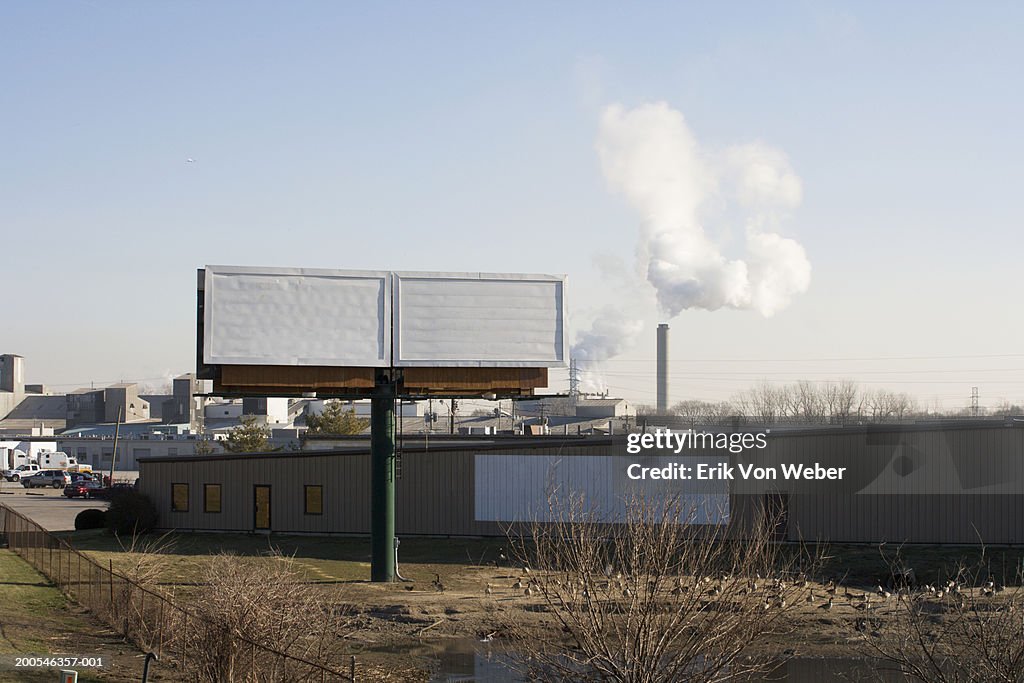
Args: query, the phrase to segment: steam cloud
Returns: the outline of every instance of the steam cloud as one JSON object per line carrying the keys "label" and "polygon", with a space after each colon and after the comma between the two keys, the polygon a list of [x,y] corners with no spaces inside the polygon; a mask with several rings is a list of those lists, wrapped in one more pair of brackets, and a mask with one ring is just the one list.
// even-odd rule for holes
{"label": "steam cloud", "polygon": [[[621,193],[641,215],[639,257],[646,262],[646,278],[655,288],[659,304],[672,318],[688,307],[714,310],[724,307],[755,310],[768,317],[785,308],[793,297],[807,290],[812,269],[802,245],[769,229],[785,211],[795,208],[801,201],[801,183],[781,151],[760,143],[737,145],[718,152],[703,149],[692,134],[681,113],[660,102],[626,110],[617,104],[606,108],[601,120],[597,148],[605,178],[614,190]],[[724,257],[720,246],[706,233],[702,221],[738,214],[744,224],[746,254],[741,260]],[[604,335],[595,328],[579,337],[584,348]],[[601,347],[614,351],[612,343]]]}
{"label": "steam cloud", "polygon": [[603,377],[602,362],[620,354],[634,346],[644,327],[643,321],[629,318],[623,311],[608,305],[599,313],[589,330],[578,333],[576,342],[571,349],[571,357],[577,361],[577,366],[580,372],[580,391],[584,393],[602,393],[608,388]]}

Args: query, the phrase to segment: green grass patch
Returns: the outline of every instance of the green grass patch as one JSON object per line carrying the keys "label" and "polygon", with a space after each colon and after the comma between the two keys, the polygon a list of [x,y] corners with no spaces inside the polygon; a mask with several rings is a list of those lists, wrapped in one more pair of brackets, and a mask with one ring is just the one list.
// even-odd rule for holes
{"label": "green grass patch", "polygon": [[[73,611],[64,595],[44,577],[32,568],[26,561],[10,550],[0,550],[0,680],[35,681],[52,681],[57,679],[57,670],[14,669],[15,657],[20,656],[72,655],[93,656],[96,652],[80,650],[79,637],[96,634],[96,626]],[[80,670],[79,681],[102,681],[95,672]]]}
{"label": "green grass patch", "polygon": [[[265,535],[234,533],[215,534],[181,532],[163,536],[151,535],[144,538],[163,546],[163,551],[173,557],[164,575],[164,581],[170,583],[193,583],[202,581],[206,556],[222,552],[257,557],[277,551],[296,558],[305,569],[309,580],[323,583],[365,581],[369,579],[370,545],[368,537],[318,537],[277,534]],[[909,545],[899,548],[894,545],[830,545],[825,548],[826,559],[816,576],[822,579],[845,577],[847,585],[872,586],[887,579],[890,563],[898,550],[904,566],[913,568],[919,581],[933,583],[954,577],[960,565],[976,566],[982,558],[982,546]],[[510,555],[506,539],[440,538],[408,538],[401,541],[399,561],[401,574],[419,581],[430,581],[436,572],[444,578],[476,566],[493,566],[501,554]],[[984,559],[993,578],[1007,585],[1017,584],[1024,564],[1024,547],[993,547],[984,548]],[[124,566],[125,556],[121,543],[109,534],[89,531],[67,534],[72,543],[104,563],[112,562],[115,569]]]}

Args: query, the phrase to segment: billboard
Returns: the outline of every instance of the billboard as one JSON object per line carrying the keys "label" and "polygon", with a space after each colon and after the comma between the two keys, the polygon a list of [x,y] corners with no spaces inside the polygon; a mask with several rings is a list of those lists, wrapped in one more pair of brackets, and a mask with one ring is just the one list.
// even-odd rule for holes
{"label": "billboard", "polygon": [[566,343],[564,321],[564,278],[558,276],[472,273],[400,273],[394,273],[394,366],[399,367],[435,366],[460,367],[561,367],[565,365]]}
{"label": "billboard", "polygon": [[202,363],[213,366],[270,366],[454,368],[545,368],[566,366],[565,277],[553,275],[406,272],[207,266],[202,284]]}
{"label": "billboard", "polygon": [[205,363],[212,365],[220,364],[383,367],[390,364],[391,279],[389,272],[217,266],[206,266],[203,337]]}

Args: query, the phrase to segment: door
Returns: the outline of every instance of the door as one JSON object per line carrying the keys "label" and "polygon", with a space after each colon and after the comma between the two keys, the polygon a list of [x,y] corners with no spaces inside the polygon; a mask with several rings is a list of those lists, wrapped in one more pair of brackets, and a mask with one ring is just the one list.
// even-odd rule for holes
{"label": "door", "polygon": [[256,485],[254,488],[254,528],[257,530],[270,530],[271,526],[271,487],[268,485]]}

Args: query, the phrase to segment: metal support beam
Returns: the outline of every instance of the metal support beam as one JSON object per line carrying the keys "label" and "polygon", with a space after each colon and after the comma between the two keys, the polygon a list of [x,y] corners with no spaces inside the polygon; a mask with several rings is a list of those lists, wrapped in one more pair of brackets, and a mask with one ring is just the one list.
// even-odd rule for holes
{"label": "metal support beam", "polygon": [[379,377],[371,401],[371,581],[376,582],[392,582],[395,577],[395,458],[396,454],[394,408],[396,396],[396,384],[391,376]]}

